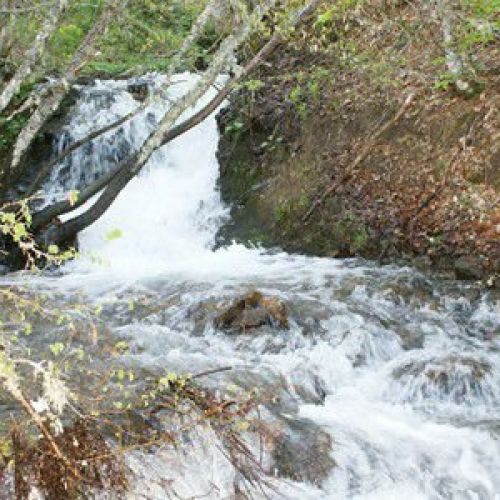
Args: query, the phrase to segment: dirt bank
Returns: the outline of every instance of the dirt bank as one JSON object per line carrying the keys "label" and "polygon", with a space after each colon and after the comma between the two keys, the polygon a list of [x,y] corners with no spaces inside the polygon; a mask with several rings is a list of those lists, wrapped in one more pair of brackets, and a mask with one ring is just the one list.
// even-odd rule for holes
{"label": "dirt bank", "polygon": [[436,25],[417,16],[410,3],[384,12],[374,6],[346,13],[319,34],[316,24],[296,36],[293,44],[278,52],[268,66],[233,97],[230,106],[218,117],[223,134],[220,146],[221,175],[220,186],[224,199],[233,205],[233,221],[221,230],[219,239],[278,245],[290,251],[333,256],[360,256],[388,261],[410,259],[417,264],[452,271],[460,278],[481,279],[497,286],[500,263],[500,56],[498,38],[474,47],[474,73],[468,93],[460,94],[442,72],[442,45],[436,37]]}

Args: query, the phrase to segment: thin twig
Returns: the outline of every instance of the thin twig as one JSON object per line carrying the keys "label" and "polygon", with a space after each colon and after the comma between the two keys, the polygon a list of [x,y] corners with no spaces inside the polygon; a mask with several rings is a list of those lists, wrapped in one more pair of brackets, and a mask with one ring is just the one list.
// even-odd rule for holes
{"label": "thin twig", "polygon": [[218,369],[213,369],[202,372],[199,373],[192,376],[191,379],[195,379],[214,374],[232,370],[234,368],[231,366],[225,366],[227,367],[216,368]]}

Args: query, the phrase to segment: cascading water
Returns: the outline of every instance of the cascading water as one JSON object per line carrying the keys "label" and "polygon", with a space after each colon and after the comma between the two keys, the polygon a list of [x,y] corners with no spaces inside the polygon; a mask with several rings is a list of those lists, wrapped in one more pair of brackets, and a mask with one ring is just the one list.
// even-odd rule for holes
{"label": "cascading water", "polygon": [[[214,386],[225,382],[272,392],[279,401],[267,408],[288,438],[268,456],[270,471],[276,473],[276,487],[267,495],[278,498],[469,499],[500,499],[500,342],[493,334],[500,329],[499,301],[489,293],[476,293],[470,285],[432,281],[410,268],[383,267],[363,262],[304,257],[234,245],[212,251],[215,231],[227,214],[216,189],[218,167],[215,155],[219,136],[214,115],[155,154],[144,172],[130,183],[103,217],[80,235],[82,258],[68,265],[64,276],[39,279],[34,286],[59,290],[67,294],[86,293],[86,299],[110,307],[109,326],[116,338],[128,340],[133,348],[123,362],[155,372],[166,369],[189,373],[229,365],[234,369],[214,377]],[[158,452],[155,456],[132,453],[127,460],[137,476],[130,498],[169,498],[164,481],[182,498],[235,498],[236,473],[215,444],[216,437],[207,433],[193,452],[175,460],[170,452]],[[163,111],[160,107],[138,117],[115,134],[95,142],[74,155],[51,180],[49,197],[57,197],[98,175],[102,169],[140,145]],[[282,298],[289,308],[290,330],[280,332],[269,328],[238,335],[226,335],[213,327],[210,304],[233,299],[253,289]],[[60,141],[72,141],[139,106],[121,82],[100,82],[83,90],[72,119]],[[197,77],[179,74],[169,94],[172,99],[186,91]],[[128,310],[127,302],[145,294],[153,306],[141,314]]]}

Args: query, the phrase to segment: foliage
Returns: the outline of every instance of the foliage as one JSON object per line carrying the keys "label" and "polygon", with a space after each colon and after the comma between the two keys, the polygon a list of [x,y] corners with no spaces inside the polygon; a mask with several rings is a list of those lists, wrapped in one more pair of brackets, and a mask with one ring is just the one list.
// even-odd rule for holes
{"label": "foliage", "polygon": [[0,233],[4,240],[11,240],[14,244],[21,252],[26,264],[26,268],[36,271],[38,264],[49,265],[58,265],[76,256],[76,251],[72,248],[61,250],[56,246],[52,245],[47,248],[41,247],[35,240],[30,230],[32,219],[29,203],[30,200],[21,200],[5,205],[0,211]]}
{"label": "foliage", "polygon": [[465,11],[465,15],[462,19],[462,36],[461,43],[464,48],[469,48],[477,44],[486,44],[493,41],[498,37],[500,28],[500,0],[462,0],[461,5]]}
{"label": "foliage", "polygon": [[0,116],[0,151],[8,151],[14,142],[18,135],[25,125],[27,121],[26,116],[22,115],[18,115],[10,119]]}
{"label": "foliage", "polygon": [[[209,426],[219,437],[238,468],[239,456],[248,452],[241,435],[249,430],[256,404],[256,395],[233,386],[220,391],[209,391],[196,383],[201,374],[180,374],[167,370],[157,376],[148,376],[127,366],[121,356],[130,350],[127,341],[114,342],[102,333],[113,309],[99,307],[95,309],[75,303],[58,307],[53,297],[39,297],[23,289],[0,288],[0,294],[7,308],[1,312],[0,343],[5,347],[0,353],[0,393],[21,404],[19,409],[28,408],[28,417],[33,418],[34,426],[16,410],[16,428],[10,426],[0,429],[0,444],[3,452],[4,468],[23,467],[23,484],[16,484],[16,493],[26,492],[18,498],[27,498],[30,487],[36,485],[49,494],[66,482],[70,485],[64,498],[80,498],[88,488],[124,488],[126,481],[119,457],[129,450],[153,450],[159,446],[173,450],[187,439],[194,440],[199,427]],[[66,446],[69,439],[82,425],[87,430],[78,439],[79,447]],[[48,435],[39,440],[40,425],[45,425]],[[158,420],[157,414],[166,409],[170,417]],[[21,443],[9,436],[26,435]],[[25,332],[25,324],[31,324],[29,338]],[[98,456],[107,460],[93,462]],[[89,470],[85,464],[98,468]],[[107,443],[104,448],[96,443]],[[58,458],[55,448],[62,454]]]}
{"label": "foliage", "polygon": [[[160,71],[165,70],[172,55],[181,43],[204,4],[203,0],[133,0],[129,5],[122,16],[110,25],[95,48],[95,57],[80,71],[84,74],[105,74],[110,77],[124,73],[139,74],[149,71]],[[93,0],[89,2],[70,2],[70,7],[54,37],[49,41],[49,48],[44,57],[43,66],[49,72],[58,72],[66,65],[96,17],[102,4],[102,0]],[[32,41],[43,18],[43,8],[17,17],[15,28],[15,49],[11,55],[14,63],[19,63],[19,58]],[[207,59],[209,50],[219,36],[217,28],[212,24],[201,38],[190,55],[190,60],[185,62],[187,68],[201,57]]]}
{"label": "foliage", "polygon": [[[15,141],[18,135],[27,122],[28,118],[27,113],[23,112],[12,116],[5,114],[0,114],[0,152],[8,152]],[[34,85],[34,81],[29,81],[22,85],[20,90],[13,100],[13,108],[17,107],[23,103],[33,89]]]}

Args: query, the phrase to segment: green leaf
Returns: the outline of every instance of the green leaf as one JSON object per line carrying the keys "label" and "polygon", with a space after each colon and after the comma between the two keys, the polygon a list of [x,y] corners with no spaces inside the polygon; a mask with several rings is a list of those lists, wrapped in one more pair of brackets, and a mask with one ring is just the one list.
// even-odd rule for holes
{"label": "green leaf", "polygon": [[0,454],[4,457],[10,457],[12,454],[12,449],[10,440],[6,438],[5,438],[0,441]]}
{"label": "green leaf", "polygon": [[26,227],[24,223],[19,223],[19,222],[14,225],[14,237],[15,241],[19,241],[26,236],[27,236],[27,232]]}
{"label": "green leaf", "polygon": [[1,214],[0,212],[0,217],[2,221],[4,223],[13,225],[15,222],[15,214],[8,212],[10,213],[6,213],[2,212]]}
{"label": "green leaf", "polygon": [[68,199],[70,206],[73,206],[77,203],[79,195],[79,191],[75,190],[73,190],[69,192]]}
{"label": "green leaf", "polygon": [[47,250],[50,255],[57,255],[59,252],[59,248],[57,245],[53,244],[51,245],[49,245],[48,250]]}
{"label": "green leaf", "polygon": [[172,372],[168,372],[166,376],[159,379],[158,384],[161,386],[165,386],[165,387],[169,386],[170,382],[174,382],[177,381],[178,377],[175,373]]}
{"label": "green leaf", "polygon": [[55,357],[59,356],[61,354],[65,347],[63,343],[58,342],[51,345],[49,347],[52,353]]}
{"label": "green leaf", "polygon": [[333,20],[334,16],[334,10],[333,8],[329,10],[328,10],[322,14],[320,14],[317,18],[316,25],[321,26],[328,24]]}
{"label": "green leaf", "polygon": [[117,351],[120,353],[126,353],[129,349],[129,344],[125,341],[120,341],[116,343],[114,347],[116,351]]}
{"label": "green leaf", "polygon": [[236,429],[240,432],[244,432],[248,430],[250,426],[250,424],[246,421],[241,420],[243,421],[238,421],[236,424]]}
{"label": "green leaf", "polygon": [[244,83],[244,85],[247,89],[248,90],[252,92],[256,92],[263,88],[265,85],[263,81],[259,80],[249,80]]}
{"label": "green leaf", "polygon": [[120,238],[123,236],[123,232],[119,229],[117,228],[111,230],[106,233],[105,238],[108,241],[112,241]]}

